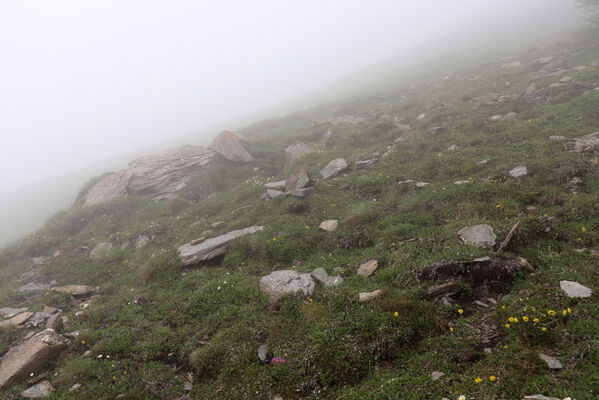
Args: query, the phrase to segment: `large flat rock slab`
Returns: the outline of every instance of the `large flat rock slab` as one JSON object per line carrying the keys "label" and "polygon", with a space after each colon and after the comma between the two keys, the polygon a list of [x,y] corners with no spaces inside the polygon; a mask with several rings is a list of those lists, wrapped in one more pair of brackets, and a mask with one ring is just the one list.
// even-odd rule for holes
{"label": "large flat rock slab", "polygon": [[275,300],[287,294],[300,293],[304,295],[311,295],[315,285],[311,275],[312,274],[306,273],[301,274],[293,270],[277,270],[266,276],[263,276],[260,281],[260,290],[268,295],[271,299]]}
{"label": "large flat rock slab", "polygon": [[25,341],[12,348],[4,355],[0,364],[0,388],[6,387],[14,382],[26,379],[32,373],[39,371],[45,366],[47,362],[55,360],[61,352],[67,348],[66,338],[50,329],[48,329],[37,334]]}
{"label": "large flat rock slab", "polygon": [[246,228],[232,231],[226,234],[204,240],[200,243],[193,245],[189,243],[183,245],[178,248],[179,254],[183,265],[189,265],[204,261],[209,260],[218,256],[226,253],[229,243],[239,237],[260,231],[264,228],[260,226],[253,226]]}
{"label": "large flat rock slab", "polygon": [[496,243],[496,236],[491,226],[487,224],[481,224],[477,225],[474,225],[462,228],[458,233],[465,244],[472,245],[478,247],[493,247]]}

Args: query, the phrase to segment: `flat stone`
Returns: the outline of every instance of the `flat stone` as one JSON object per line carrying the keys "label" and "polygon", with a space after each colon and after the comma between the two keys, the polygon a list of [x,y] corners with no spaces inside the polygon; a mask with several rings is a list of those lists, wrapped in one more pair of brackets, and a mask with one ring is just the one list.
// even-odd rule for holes
{"label": "flat stone", "polygon": [[516,178],[527,175],[528,174],[527,167],[525,166],[518,166],[509,171],[509,175],[514,178]]}
{"label": "flat stone", "polygon": [[373,274],[378,267],[378,261],[373,259],[361,264],[358,268],[357,270],[357,274],[363,276],[367,277]]}
{"label": "flat stone", "polygon": [[319,228],[325,231],[331,232],[337,229],[338,225],[338,220],[334,219],[336,220],[327,220],[322,222],[319,226]]}
{"label": "flat stone", "polygon": [[246,228],[232,231],[226,234],[207,239],[199,244],[193,245],[190,243],[182,245],[178,249],[181,261],[182,261],[183,265],[189,265],[208,260],[226,253],[229,243],[242,236],[255,233],[264,229],[260,226],[253,226]]}
{"label": "flat stone", "polygon": [[431,184],[427,182],[417,182],[416,185],[417,188],[423,188]]}
{"label": "flat stone", "polygon": [[543,395],[537,394],[533,394],[535,395],[528,395],[523,398],[523,400],[563,400],[558,398],[552,397],[548,397]]}
{"label": "flat stone", "polygon": [[415,118],[418,120],[422,120],[426,117],[426,113],[423,113],[419,115]]}
{"label": "flat stone", "polygon": [[478,247],[493,247],[496,243],[496,236],[491,226],[486,224],[480,224],[466,227],[461,229],[458,233],[465,244],[472,245]]}
{"label": "flat stone", "polygon": [[517,113],[513,112],[511,112],[507,114],[500,117],[499,120],[500,121],[504,122],[505,121],[511,121],[515,119],[517,115]]}
{"label": "flat stone", "polygon": [[294,161],[302,157],[315,151],[314,146],[302,143],[296,143],[298,144],[293,144],[289,146],[285,149],[285,154],[289,161]]}
{"label": "flat stone", "polygon": [[21,396],[27,398],[43,398],[48,396],[52,393],[53,388],[52,384],[47,380],[42,380],[44,381],[39,382],[25,390],[21,392]]}
{"label": "flat stone", "polygon": [[53,282],[46,283],[30,282],[18,288],[19,292],[36,292],[48,290],[50,289],[52,285],[56,283],[56,281],[51,281]]}
{"label": "flat stone", "polygon": [[296,271],[290,270],[279,270],[273,272],[270,274],[262,277],[260,281],[260,290],[275,300],[287,294],[300,293],[304,295],[311,295],[315,285],[310,273],[305,273],[301,274]]}
{"label": "flat stone", "polygon": [[91,259],[98,259],[102,257],[103,253],[105,253],[105,252],[113,247],[112,243],[108,242],[101,242],[96,245],[93,249],[90,254]]}
{"label": "flat stone", "polygon": [[70,393],[71,391],[71,393],[77,390],[81,387],[81,384],[80,383],[77,383],[73,384],[69,390]]}
{"label": "flat stone", "polygon": [[11,318],[28,310],[26,309],[28,308],[16,308],[6,307],[0,309],[0,314],[5,317],[10,318]]}
{"label": "flat stone", "polygon": [[285,189],[286,184],[286,180],[281,180],[283,181],[279,181],[267,183],[264,186],[268,189],[280,191],[284,191]]}
{"label": "flat stone", "polygon": [[11,327],[15,327],[21,325],[27,321],[33,314],[32,312],[23,312],[7,320],[0,322],[0,328]]}
{"label": "flat stone", "polygon": [[27,324],[36,327],[41,324],[45,323],[45,321],[52,317],[52,315],[48,313],[44,312],[36,312],[27,320]]}
{"label": "flat stone", "polygon": [[53,314],[57,312],[58,310],[57,308],[49,306],[44,305],[43,309],[42,311],[47,313],[49,314]]}
{"label": "flat stone", "polygon": [[43,265],[49,261],[49,258],[47,257],[34,257],[33,259],[32,257],[32,261],[36,266],[40,266]]}
{"label": "flat stone", "polygon": [[75,297],[85,297],[95,292],[95,288],[85,285],[67,285],[63,286],[52,287],[52,290],[57,292],[64,293],[68,293]]}
{"label": "flat stone", "polygon": [[551,135],[553,136],[549,136],[549,139],[553,141],[562,141],[566,140],[566,138],[565,136],[555,135]]}
{"label": "flat stone", "polygon": [[360,292],[359,295],[359,301],[362,302],[366,302],[371,300],[381,295],[382,294],[382,290],[378,289],[377,290],[370,292]]}
{"label": "flat stone", "polygon": [[323,180],[330,179],[337,176],[341,173],[347,170],[349,167],[348,163],[342,158],[338,158],[333,160],[320,172]]}
{"label": "flat stone", "polygon": [[0,363],[0,388],[6,387],[12,383],[17,381],[26,379],[31,373],[37,372],[43,368],[47,362],[55,360],[61,352],[65,350],[67,346],[65,338],[52,330],[45,330],[22,342],[9,350],[3,357]]}
{"label": "flat stone", "polygon": [[592,291],[589,287],[584,286],[577,282],[565,280],[560,281],[560,286],[561,290],[565,292],[568,297],[573,298],[586,298],[592,296]]}
{"label": "flat stone", "polygon": [[193,388],[193,384],[191,382],[185,381],[184,384],[184,391],[191,392]]}
{"label": "flat stone", "polygon": [[435,381],[439,379],[445,375],[443,372],[437,371],[433,371],[431,375],[433,381]]}
{"label": "flat stone", "polygon": [[543,353],[539,353],[539,358],[540,358],[546,362],[548,367],[551,369],[561,369],[564,367],[563,366],[559,360],[553,357],[547,355]]}

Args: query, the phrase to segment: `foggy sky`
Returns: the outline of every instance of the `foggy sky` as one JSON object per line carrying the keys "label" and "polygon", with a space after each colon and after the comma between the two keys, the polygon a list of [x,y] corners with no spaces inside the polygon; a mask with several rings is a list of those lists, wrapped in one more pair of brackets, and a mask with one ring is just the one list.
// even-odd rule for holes
{"label": "foggy sky", "polygon": [[[283,106],[411,49],[458,33],[478,39],[505,35],[513,40],[514,31],[550,31],[572,21],[576,14],[573,0],[296,0],[221,0],[217,1],[149,0],[39,0],[0,0],[0,133],[2,140],[0,163],[0,193],[45,177],[61,174],[118,155],[171,139],[175,146],[182,136],[194,134],[198,143],[206,142],[223,129],[235,129],[256,119],[287,111]],[[448,51],[457,43],[447,42]]]}

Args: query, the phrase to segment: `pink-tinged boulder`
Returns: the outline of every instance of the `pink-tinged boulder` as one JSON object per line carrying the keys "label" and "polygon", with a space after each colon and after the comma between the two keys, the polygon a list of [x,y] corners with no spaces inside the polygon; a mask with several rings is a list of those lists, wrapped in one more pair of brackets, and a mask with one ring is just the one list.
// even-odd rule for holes
{"label": "pink-tinged boulder", "polygon": [[228,160],[236,162],[251,162],[255,160],[240,143],[241,136],[234,132],[225,130],[215,138],[212,144],[213,148],[220,154]]}

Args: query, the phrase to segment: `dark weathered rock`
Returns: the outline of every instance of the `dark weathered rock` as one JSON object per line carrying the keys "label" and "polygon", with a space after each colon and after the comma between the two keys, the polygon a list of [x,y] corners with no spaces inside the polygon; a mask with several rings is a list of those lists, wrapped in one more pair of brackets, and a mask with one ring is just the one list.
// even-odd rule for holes
{"label": "dark weathered rock", "polygon": [[232,231],[226,234],[207,239],[201,243],[193,245],[189,243],[183,245],[178,248],[179,254],[183,265],[189,265],[208,260],[223,254],[227,251],[229,243],[235,239],[244,235],[254,233],[262,230],[264,228],[260,226],[254,226],[246,228]]}
{"label": "dark weathered rock", "polygon": [[231,131],[225,130],[214,139],[212,146],[217,152],[230,161],[239,162],[244,162],[248,163],[254,161],[253,157],[249,154],[245,148],[241,145],[240,140],[242,140],[241,136],[237,133]]}
{"label": "dark weathered rock", "polygon": [[55,360],[61,352],[67,348],[66,339],[52,330],[45,330],[12,348],[4,355],[0,364],[0,389],[14,382],[25,379],[29,374],[37,372],[45,366],[47,362]]}
{"label": "dark weathered rock", "polygon": [[314,288],[314,282],[310,274],[307,273],[301,274],[296,271],[290,270],[279,270],[261,278],[260,283],[260,290],[268,295],[271,299],[275,300],[286,294],[297,293],[301,293],[305,295],[310,295]]}

